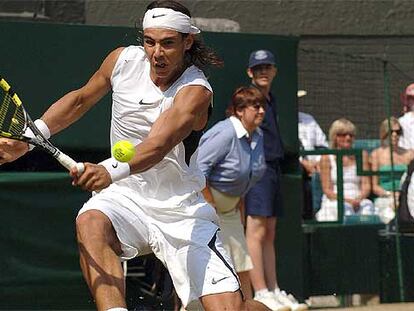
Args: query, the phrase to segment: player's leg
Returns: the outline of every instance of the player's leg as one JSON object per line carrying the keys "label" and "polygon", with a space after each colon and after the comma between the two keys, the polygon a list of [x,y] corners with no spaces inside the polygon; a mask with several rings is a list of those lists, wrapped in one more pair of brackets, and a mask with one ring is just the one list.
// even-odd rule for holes
{"label": "player's leg", "polygon": [[249,299],[250,300],[243,300],[240,291],[235,292],[219,293],[217,294],[207,295],[200,298],[203,306],[206,311],[227,310],[232,311],[230,310],[239,311],[241,310],[246,311],[269,311],[270,309],[260,302]]}
{"label": "player's leg", "polygon": [[77,234],[83,273],[87,283],[95,299],[98,310],[105,310],[111,308],[126,308],[125,295],[125,286],[124,273],[120,261],[131,259],[137,256],[151,253],[151,249],[148,243],[149,239],[147,217],[145,211],[138,202],[135,192],[117,186],[113,184],[90,198],[79,211],[76,222],[77,226]]}
{"label": "player's leg", "polygon": [[204,296],[200,298],[201,304],[202,302],[203,307],[206,311],[221,310],[242,310],[242,303],[243,305],[242,297],[239,291],[237,292],[229,292],[213,294]]}
{"label": "player's leg", "polygon": [[237,273],[240,281],[242,291],[245,299],[252,299],[252,291],[250,277],[249,271],[242,271],[244,272],[239,272]]}
{"label": "player's leg", "polygon": [[[149,227],[150,244],[153,252],[166,266],[173,281],[176,291],[184,306],[194,307],[195,303],[201,303],[206,310],[270,310],[258,302],[244,302],[240,290],[240,283],[230,258],[225,250],[221,240],[221,234],[218,224],[218,219],[215,210],[200,197],[197,201],[191,202],[191,206],[183,206],[180,214],[173,215],[167,214],[169,222],[153,220]],[[186,228],[186,230],[177,230],[177,228]],[[162,210],[157,217],[161,216]],[[245,308],[253,306],[249,309]]]}
{"label": "player's leg", "polygon": [[77,236],[80,254],[80,263],[84,277],[95,300],[98,311],[116,307],[126,307],[125,298],[125,285],[123,272],[119,256],[121,252],[121,246],[115,232],[111,222],[107,216],[98,210],[89,210],[79,215],[76,220]]}

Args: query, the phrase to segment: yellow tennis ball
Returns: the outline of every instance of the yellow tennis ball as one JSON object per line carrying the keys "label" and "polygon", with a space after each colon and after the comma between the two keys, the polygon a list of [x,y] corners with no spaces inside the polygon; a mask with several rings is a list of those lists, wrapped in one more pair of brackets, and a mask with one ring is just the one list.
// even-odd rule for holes
{"label": "yellow tennis ball", "polygon": [[112,148],[112,154],[115,159],[121,162],[127,162],[131,160],[134,156],[136,151],[134,145],[130,142],[125,140],[121,140],[116,143]]}

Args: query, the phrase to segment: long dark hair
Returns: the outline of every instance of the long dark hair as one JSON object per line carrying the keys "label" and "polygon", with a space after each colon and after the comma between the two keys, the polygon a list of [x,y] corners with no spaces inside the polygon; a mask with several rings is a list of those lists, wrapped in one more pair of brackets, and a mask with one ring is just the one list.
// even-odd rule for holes
{"label": "long dark hair", "polygon": [[[192,64],[204,71],[210,67],[223,67],[224,63],[223,61],[216,53],[213,49],[205,45],[200,35],[196,35],[192,47],[186,53],[186,61],[190,64]],[[146,11],[156,8],[168,8],[182,13],[190,17],[191,17],[191,13],[185,6],[178,2],[171,0],[157,0],[152,2],[147,6]],[[182,36],[189,36],[183,33]]]}

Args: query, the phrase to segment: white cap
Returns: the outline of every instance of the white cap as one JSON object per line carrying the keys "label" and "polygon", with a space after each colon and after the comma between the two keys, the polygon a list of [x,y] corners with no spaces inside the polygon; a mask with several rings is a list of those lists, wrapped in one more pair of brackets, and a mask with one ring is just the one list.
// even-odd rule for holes
{"label": "white cap", "polygon": [[305,90],[298,90],[297,93],[297,97],[299,98],[307,95],[307,91]]}

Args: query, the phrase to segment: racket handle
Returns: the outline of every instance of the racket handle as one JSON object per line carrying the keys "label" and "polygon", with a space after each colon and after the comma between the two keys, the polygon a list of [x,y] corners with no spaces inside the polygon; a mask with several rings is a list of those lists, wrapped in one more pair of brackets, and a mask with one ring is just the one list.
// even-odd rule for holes
{"label": "racket handle", "polygon": [[80,176],[83,172],[85,168],[83,163],[74,161],[72,158],[65,154],[61,152],[60,151],[56,159],[66,168],[69,170],[70,170],[74,167],[76,167],[78,172],[78,176]]}

